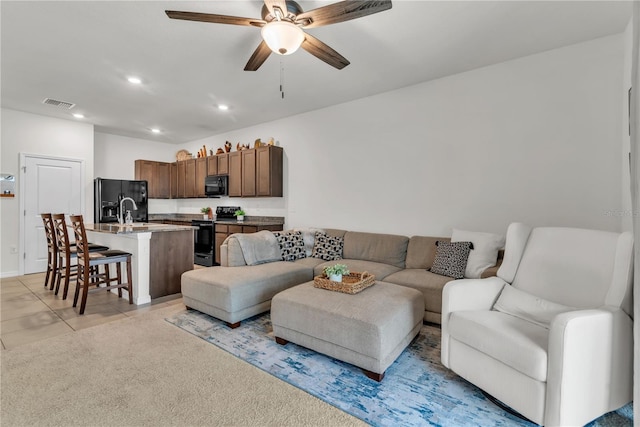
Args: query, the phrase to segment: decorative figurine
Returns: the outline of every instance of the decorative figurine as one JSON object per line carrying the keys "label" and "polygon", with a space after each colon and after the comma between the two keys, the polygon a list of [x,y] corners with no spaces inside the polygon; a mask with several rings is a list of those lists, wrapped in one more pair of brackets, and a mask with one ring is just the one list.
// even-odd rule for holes
{"label": "decorative figurine", "polygon": [[230,152],[232,148],[232,144],[228,141],[227,140],[224,147],[226,152]]}
{"label": "decorative figurine", "polygon": [[254,148],[256,148],[260,147],[263,143],[262,143],[260,138],[259,138],[255,140],[254,144]]}
{"label": "decorative figurine", "polygon": [[250,148],[249,145],[250,144],[243,144],[237,143],[237,144],[236,148],[238,152],[239,151],[245,150]]}
{"label": "decorative figurine", "polygon": [[275,145],[275,142],[273,137],[270,137],[268,141],[268,145],[273,146]]}
{"label": "decorative figurine", "polygon": [[221,148],[219,147],[216,152],[216,154],[223,154],[226,152]]}

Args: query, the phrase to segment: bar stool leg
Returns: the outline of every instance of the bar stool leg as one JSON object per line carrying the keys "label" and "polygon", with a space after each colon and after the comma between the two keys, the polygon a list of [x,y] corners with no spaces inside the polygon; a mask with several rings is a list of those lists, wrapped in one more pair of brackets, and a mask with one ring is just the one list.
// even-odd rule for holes
{"label": "bar stool leg", "polygon": [[[118,285],[122,284],[122,277],[121,264],[119,261],[117,264],[116,262],[117,277],[117,281]],[[122,296],[122,288],[120,287],[118,287],[118,295],[120,299]]]}
{"label": "bar stool leg", "polygon": [[127,276],[128,286],[129,304],[133,304],[133,292],[132,275],[131,260],[131,256],[129,256],[126,261],[127,265]]}

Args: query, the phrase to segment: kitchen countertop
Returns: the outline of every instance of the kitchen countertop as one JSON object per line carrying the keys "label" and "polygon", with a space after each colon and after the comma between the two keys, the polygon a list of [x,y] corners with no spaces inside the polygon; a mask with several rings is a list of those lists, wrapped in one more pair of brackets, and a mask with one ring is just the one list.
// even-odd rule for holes
{"label": "kitchen countertop", "polygon": [[193,230],[195,227],[187,226],[166,224],[150,223],[135,223],[128,225],[120,225],[116,223],[101,223],[99,224],[85,224],[86,231],[114,234],[127,234],[153,232],[165,232],[178,231]]}
{"label": "kitchen countertop", "polygon": [[[213,219],[212,221],[217,224],[228,225],[268,226],[275,225],[284,225],[284,217],[262,216],[245,216],[245,220],[241,223],[234,219]],[[182,221],[189,222],[192,220],[203,220],[203,216],[199,214],[149,214],[149,221],[160,221],[164,220],[175,221]]]}

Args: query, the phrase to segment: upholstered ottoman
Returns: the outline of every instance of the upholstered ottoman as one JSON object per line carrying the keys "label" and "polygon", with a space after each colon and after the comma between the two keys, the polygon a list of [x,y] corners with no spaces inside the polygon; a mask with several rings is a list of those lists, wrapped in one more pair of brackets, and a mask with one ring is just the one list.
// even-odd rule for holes
{"label": "upholstered ottoman", "polygon": [[353,295],[316,288],[311,281],[282,291],[273,297],[271,305],[271,318],[276,341],[280,344],[291,342],[352,364],[362,368],[367,376],[377,381],[381,381],[387,368],[391,365],[418,333],[421,327],[424,313],[424,298],[421,291],[385,282],[379,282],[357,294]]}
{"label": "upholstered ottoman", "polygon": [[303,265],[290,262],[281,261],[253,266],[231,267],[212,267],[201,269],[197,269],[183,273],[181,279],[181,293],[186,306],[225,321],[230,328],[237,328],[242,320],[269,310],[272,297],[281,291],[309,280],[313,277],[313,270]]}

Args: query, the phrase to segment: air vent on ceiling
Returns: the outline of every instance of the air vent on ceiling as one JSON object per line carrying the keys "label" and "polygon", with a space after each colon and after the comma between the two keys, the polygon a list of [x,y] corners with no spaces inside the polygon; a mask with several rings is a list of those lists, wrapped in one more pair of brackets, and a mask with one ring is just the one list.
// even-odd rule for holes
{"label": "air vent on ceiling", "polygon": [[63,101],[61,101],[49,98],[47,98],[43,100],[44,105],[45,104],[50,105],[57,107],[66,109],[70,109],[74,107],[76,105],[75,104]]}

